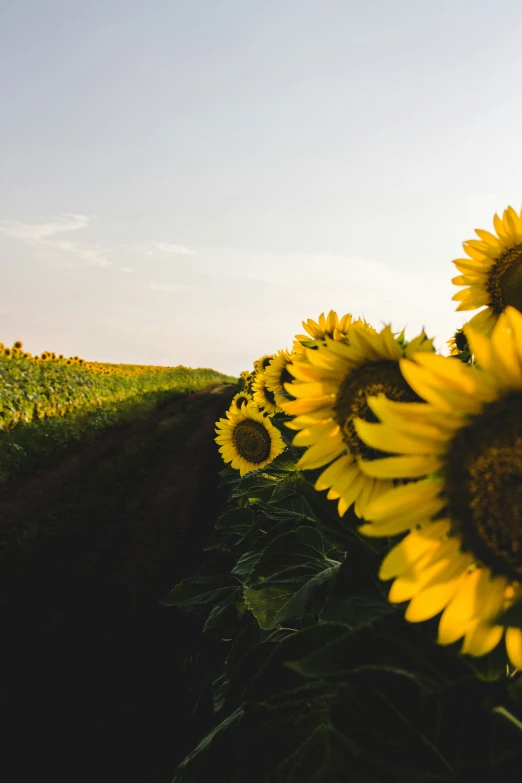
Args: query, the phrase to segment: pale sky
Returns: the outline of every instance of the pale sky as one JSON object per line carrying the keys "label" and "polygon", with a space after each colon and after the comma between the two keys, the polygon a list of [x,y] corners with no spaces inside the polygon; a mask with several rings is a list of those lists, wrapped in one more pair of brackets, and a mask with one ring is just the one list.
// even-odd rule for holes
{"label": "pale sky", "polygon": [[424,327],[440,348],[467,316],[455,312],[452,259],[462,255],[461,244],[477,227],[491,229],[493,212],[522,205],[522,54],[522,3],[514,0],[152,0],[0,0],[0,261],[1,265],[0,342],[22,339],[30,352],[49,350],[100,361],[201,366],[237,374],[261,354],[290,346],[303,321],[329,309],[363,315],[376,327],[388,322],[411,338]]}

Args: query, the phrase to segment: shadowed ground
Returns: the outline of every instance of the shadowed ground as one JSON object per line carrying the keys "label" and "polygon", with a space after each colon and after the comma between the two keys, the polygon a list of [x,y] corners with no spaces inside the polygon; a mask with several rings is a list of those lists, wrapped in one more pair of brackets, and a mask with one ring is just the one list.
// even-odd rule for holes
{"label": "shadowed ground", "polygon": [[170,781],[176,765],[199,738],[198,727],[189,721],[196,697],[190,688],[190,649],[200,629],[199,621],[157,603],[177,581],[194,569],[226,494],[217,489],[217,472],[222,466],[214,440],[214,422],[225,410],[236,389],[220,387],[177,400],[151,416],[104,438],[69,461],[0,496],[0,588],[3,659],[1,701],[8,727],[6,747],[11,770],[5,780],[22,781],[43,777],[59,781]]}

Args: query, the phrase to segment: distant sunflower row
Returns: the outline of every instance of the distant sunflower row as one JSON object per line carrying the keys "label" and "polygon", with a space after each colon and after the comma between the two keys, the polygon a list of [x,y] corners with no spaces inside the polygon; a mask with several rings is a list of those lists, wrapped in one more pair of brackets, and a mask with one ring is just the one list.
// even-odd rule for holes
{"label": "distant sunflower row", "polygon": [[[10,348],[0,343],[0,431],[7,431],[22,423],[28,424],[35,420],[67,415],[71,413],[115,403],[150,392],[156,392],[194,385],[194,371],[181,366],[173,367],[138,365],[117,365],[86,361],[77,356],[67,357],[46,351],[39,355],[33,355],[26,351],[21,340],[17,340]],[[196,371],[211,381],[218,374],[211,370]]]}
{"label": "distant sunflower row", "polygon": [[11,348],[0,342],[0,359],[11,359],[26,360],[37,364],[43,362],[52,362],[66,366],[76,365],[90,371],[104,375],[119,375],[126,376],[155,373],[159,374],[177,369],[190,369],[183,366],[171,367],[148,365],[114,364],[109,363],[88,361],[76,355],[68,357],[51,351],[44,351],[40,354],[32,354],[24,350],[22,341],[17,339]]}
{"label": "distant sunflower row", "polygon": [[386,326],[378,332],[364,321],[332,312],[302,323],[307,335],[296,335],[292,349],[259,358],[252,372],[242,372],[244,387],[217,426],[217,440],[224,460],[244,474],[268,465],[285,447],[280,428],[296,431],[292,444],[303,449],[296,467],[305,471],[321,469],[314,486],[336,502],[341,518],[351,507],[361,522],[358,532],[369,537],[400,538],[381,563],[380,578],[393,581],[389,598],[394,603],[409,602],[405,617],[414,623],[439,616],[439,643],[448,644],[463,638],[463,651],[478,657],[492,651],[504,638],[509,660],[522,670],[522,214],[510,208],[494,220],[495,233],[477,229],[478,238],[464,242],[465,257],[454,261],[461,274],[452,281],[458,286],[458,311],[484,308],[448,341],[450,357],[436,356],[432,341],[423,332],[409,341]]}

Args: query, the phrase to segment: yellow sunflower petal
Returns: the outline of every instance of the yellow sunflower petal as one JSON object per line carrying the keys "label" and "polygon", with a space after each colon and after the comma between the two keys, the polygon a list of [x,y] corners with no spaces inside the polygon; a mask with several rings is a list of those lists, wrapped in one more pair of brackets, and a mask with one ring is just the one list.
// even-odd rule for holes
{"label": "yellow sunflower petal", "polygon": [[301,447],[309,446],[317,442],[321,439],[327,440],[334,439],[342,446],[342,439],[340,435],[340,427],[334,422],[327,422],[317,424],[311,427],[306,428],[297,433],[293,439],[293,445]]}
{"label": "yellow sunflower petal", "polygon": [[491,307],[488,307],[481,311],[471,318],[467,325],[468,326],[486,335],[490,335],[493,329],[497,319]]}
{"label": "yellow sunflower petal", "polygon": [[336,481],[343,472],[347,471],[354,461],[354,458],[350,455],[344,455],[327,467],[326,470],[321,473],[315,484],[315,489],[321,491],[330,488]]}
{"label": "yellow sunflower petal", "polygon": [[420,558],[409,570],[404,572],[393,582],[389,594],[389,600],[393,603],[401,603],[412,598],[430,581],[444,574],[460,557],[458,542],[453,538],[440,544],[438,549],[432,555],[432,550]]}
{"label": "yellow sunflower petal", "polygon": [[412,456],[407,456],[389,457],[372,461],[368,460],[359,460],[358,463],[361,470],[368,476],[382,479],[399,478],[416,478],[424,476],[436,471],[440,468],[440,461],[436,456],[426,455],[416,455]]}
{"label": "yellow sunflower petal", "polygon": [[477,568],[465,574],[455,595],[442,614],[438,629],[438,642],[444,645],[453,643],[462,637],[466,632],[468,624],[476,613],[477,599],[477,586],[482,574],[482,569]]}
{"label": "yellow sunflower petal", "polygon": [[[440,542],[435,538],[425,536],[420,532],[413,531],[408,535],[387,554],[381,564],[379,572],[379,579],[386,580],[399,576],[403,571],[407,570],[423,555],[429,550],[434,550],[440,546]],[[450,525],[446,522],[444,523],[434,523],[440,529],[440,535],[444,534]]]}
{"label": "yellow sunflower petal", "polygon": [[490,652],[497,646],[501,639],[504,631],[503,627],[499,625],[491,625],[479,622],[467,631],[463,644],[462,651],[476,657],[484,655]]}
{"label": "yellow sunflower petal", "polygon": [[388,425],[374,424],[357,418],[354,423],[357,434],[365,444],[382,452],[416,455],[432,455],[443,451],[440,438],[416,437],[408,433],[403,432]]}
{"label": "yellow sunflower petal", "polygon": [[334,438],[332,443],[321,441],[309,447],[303,456],[299,460],[297,464],[297,469],[312,469],[320,467],[328,463],[340,455],[344,449],[344,443]]}
{"label": "yellow sunflower petal", "polygon": [[462,576],[469,565],[469,558],[461,558],[456,561],[444,580],[434,582],[434,584],[427,585],[421,592],[414,596],[409,604],[405,614],[406,619],[411,622],[420,622],[431,618],[438,614],[444,609],[455,594],[462,580]]}
{"label": "yellow sunflower petal", "polygon": [[522,629],[510,627],[506,629],[505,642],[508,656],[512,664],[518,669],[522,669]]}
{"label": "yellow sunflower petal", "polygon": [[436,483],[425,480],[394,488],[379,499],[374,502],[368,510],[368,519],[374,522],[385,521],[389,517],[395,516],[409,511],[437,498],[440,488]]}
{"label": "yellow sunflower petal", "polygon": [[[386,537],[396,535],[411,529],[420,524],[427,524],[444,506],[444,500],[439,497],[435,497],[418,504],[412,506],[407,510],[393,515],[389,515],[383,520],[379,522],[370,524],[360,528],[360,532],[371,537]],[[396,490],[389,490],[370,504],[365,513],[366,518],[370,518],[375,505]]]}

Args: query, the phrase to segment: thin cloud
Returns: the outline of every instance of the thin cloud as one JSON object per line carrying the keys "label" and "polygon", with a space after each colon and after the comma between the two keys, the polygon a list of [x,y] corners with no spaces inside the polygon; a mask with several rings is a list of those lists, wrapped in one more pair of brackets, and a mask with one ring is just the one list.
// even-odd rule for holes
{"label": "thin cloud", "polygon": [[122,272],[127,273],[134,273],[135,270],[133,268],[126,266],[119,266],[117,269]]}
{"label": "thin cloud", "polygon": [[30,242],[37,242],[60,233],[75,231],[83,228],[87,228],[92,222],[94,216],[70,213],[62,213],[58,218],[42,223],[27,223],[19,221],[12,221],[6,220],[0,221],[0,235]]}
{"label": "thin cloud", "polygon": [[105,249],[98,245],[89,247],[82,246],[77,243],[64,240],[41,240],[39,245],[51,251],[58,251],[62,256],[58,257],[54,254],[53,266],[65,268],[104,267],[112,266],[112,262],[105,255]]}
{"label": "thin cloud", "polygon": [[188,248],[187,246],[162,242],[154,242],[154,247],[158,250],[162,252],[167,254],[188,255],[194,255],[195,251]]}
{"label": "thin cloud", "polygon": [[43,223],[29,223],[18,221],[0,221],[0,235],[22,241],[34,248],[34,257],[52,257],[52,265],[64,268],[107,267],[112,266],[112,262],[106,257],[106,250],[98,245],[87,246],[65,239],[52,238],[63,233],[74,232],[90,226],[95,216],[71,213],[63,213],[56,218]]}
{"label": "thin cloud", "polygon": [[156,290],[167,292],[180,292],[188,290],[190,286],[174,283],[175,284],[161,283],[151,281],[148,285],[149,288]]}

